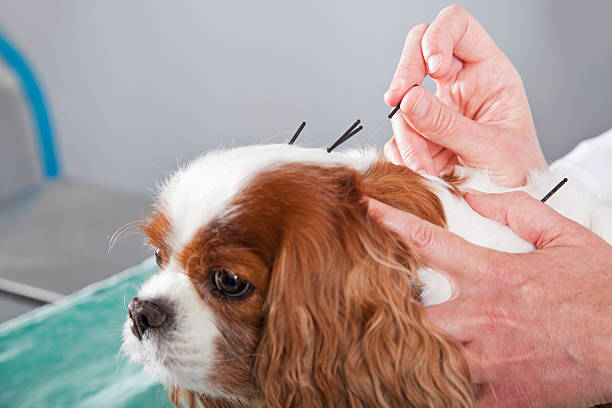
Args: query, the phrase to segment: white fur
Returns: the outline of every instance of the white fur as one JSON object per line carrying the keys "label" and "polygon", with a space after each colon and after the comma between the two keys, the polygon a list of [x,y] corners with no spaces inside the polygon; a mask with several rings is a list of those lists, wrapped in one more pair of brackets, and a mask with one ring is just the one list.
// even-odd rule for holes
{"label": "white fur", "polygon": [[123,332],[124,341],[122,347],[123,352],[161,382],[168,385],[176,385],[210,395],[215,395],[215,390],[207,386],[206,375],[207,371],[214,360],[212,343],[220,335],[214,320],[214,315],[201,299],[186,274],[182,273],[175,261],[171,261],[164,270],[155,275],[143,284],[138,293],[140,300],[164,298],[174,306],[174,328],[158,335],[151,336],[151,332],[146,332],[140,342],[131,332],[129,319],[124,325]]}
{"label": "white fur", "polygon": [[[228,204],[247,182],[260,171],[291,162],[308,163],[327,166],[338,165],[349,165],[360,171],[365,171],[376,156],[375,150],[328,153],[320,149],[308,149],[285,145],[258,145],[210,152],[192,162],[172,175],[161,188],[158,205],[169,220],[172,228],[167,239],[174,255],[180,253],[199,229],[228,209]],[[124,340],[122,348],[127,355],[164,384],[173,385],[214,396],[219,393],[206,382],[207,369],[214,363],[213,344],[220,334],[215,324],[213,314],[202,301],[187,277],[172,257],[164,270],[148,280],[139,291],[137,296],[143,300],[152,300],[162,297],[173,303],[176,309],[175,326],[166,336],[151,337],[147,332],[140,341],[131,333],[129,320],[125,323],[123,333]]]}
{"label": "white fur", "polygon": [[[323,165],[348,165],[363,173],[378,156],[373,149],[329,154],[323,150],[284,145],[257,145],[208,153],[177,172],[163,185],[158,204],[171,223],[169,243],[175,253],[180,253],[196,232],[214,218],[223,214],[232,198],[259,172],[283,164],[295,162]],[[176,308],[175,328],[165,337],[151,337],[146,334],[140,342],[131,334],[128,321],[124,330],[123,349],[128,355],[165,384],[175,385],[214,396],[216,392],[206,382],[207,371],[214,361],[213,342],[220,335],[212,313],[201,300],[189,280],[172,257],[167,267],[144,284],[138,294],[141,299],[154,299],[161,296],[173,302]],[[533,174],[524,190],[540,199],[564,177],[569,177],[569,182],[547,202],[561,213],[594,230],[610,242],[612,241],[612,209],[603,205],[581,188],[580,178],[571,173],[571,169],[556,168],[552,170]],[[489,248],[510,252],[529,252],[534,247],[520,238],[506,226],[485,218],[474,212],[464,200],[450,193],[446,183],[438,178],[426,176],[442,202],[446,216],[448,229],[471,242]],[[421,268],[418,273],[424,285],[423,304],[432,305],[448,300],[452,295],[451,286],[441,274],[428,268]],[[502,192],[511,190],[495,185],[485,173],[463,169],[471,177],[465,187],[488,192]]]}
{"label": "white fur", "polygon": [[[610,243],[612,243],[612,207],[607,206],[583,186],[580,172],[566,166],[557,166],[553,164],[550,170],[532,172],[526,185],[519,188],[508,188],[499,186],[493,182],[486,172],[463,168],[458,168],[460,175],[468,176],[468,180],[463,187],[489,193],[499,193],[517,190],[524,191],[536,198],[541,199],[564,178],[568,177],[568,182],[545,202],[562,215],[575,221],[595,232]],[[474,244],[488,248],[513,253],[523,253],[532,251],[534,246],[523,240],[505,225],[483,217],[474,211],[463,199],[451,194],[444,181],[427,175],[443,205],[447,221],[447,229]],[[422,301],[426,306],[438,304],[451,299],[452,289],[448,281],[437,272],[427,268],[420,268],[419,273],[420,278],[424,283]]]}
{"label": "white fur", "polygon": [[170,244],[175,251],[184,247],[191,239],[196,231],[226,210],[229,202],[254,175],[263,170],[271,169],[279,165],[295,162],[323,165],[345,164],[362,171],[366,169],[376,156],[375,150],[326,153],[323,149],[305,148],[283,144],[259,145],[240,147],[229,150],[212,151],[195,160],[172,176],[163,187],[160,196],[160,204],[173,227]]}

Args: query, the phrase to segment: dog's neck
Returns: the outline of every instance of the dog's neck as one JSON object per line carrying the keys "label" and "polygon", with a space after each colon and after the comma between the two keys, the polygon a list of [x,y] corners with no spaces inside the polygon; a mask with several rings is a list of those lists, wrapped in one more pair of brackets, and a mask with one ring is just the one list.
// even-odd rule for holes
{"label": "dog's neck", "polygon": [[[396,166],[380,160],[372,163],[370,168],[364,175],[365,193],[392,206],[412,213],[435,224],[441,226],[471,242],[485,247],[508,252],[528,252],[534,247],[520,238],[506,226],[481,216],[472,209],[463,198],[463,193],[466,189],[480,187],[489,182],[485,191],[508,190],[495,185],[488,177],[481,176],[473,177],[468,173],[464,178],[453,175],[441,178],[418,174],[401,166]],[[423,265],[419,269],[419,277],[422,285],[421,302],[426,305],[438,304],[450,299],[452,295],[451,285],[443,275]]]}

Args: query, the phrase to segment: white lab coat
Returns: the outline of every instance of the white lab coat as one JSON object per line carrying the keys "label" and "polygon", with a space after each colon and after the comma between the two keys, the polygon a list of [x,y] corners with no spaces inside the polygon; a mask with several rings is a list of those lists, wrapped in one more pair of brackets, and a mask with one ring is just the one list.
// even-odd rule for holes
{"label": "white lab coat", "polygon": [[551,169],[558,166],[571,167],[574,174],[580,174],[580,182],[583,183],[585,188],[591,191],[606,203],[612,205],[612,129],[611,129],[599,136],[582,142],[575,147],[571,152],[551,165]]}

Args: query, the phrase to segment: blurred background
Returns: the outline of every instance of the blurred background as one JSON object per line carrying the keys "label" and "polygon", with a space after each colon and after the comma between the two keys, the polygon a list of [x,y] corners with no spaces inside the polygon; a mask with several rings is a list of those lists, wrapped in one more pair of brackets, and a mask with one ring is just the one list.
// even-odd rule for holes
{"label": "blurred background", "polygon": [[[381,148],[391,134],[382,97],[392,77],[406,34],[414,24],[432,21],[440,9],[451,3],[440,1],[239,1],[158,1],[0,0],[0,284],[0,322],[111,275],[150,256],[140,234],[125,234],[109,256],[107,248],[114,230],[147,214],[156,183],[178,165],[213,147],[286,141],[302,121],[309,123],[298,141],[302,145],[327,146],[358,117],[366,129],[346,145],[374,144]],[[605,0],[584,2],[551,0],[475,1],[458,1],[477,18],[520,71],[527,91],[541,143],[548,161],[560,158],[580,141],[612,128],[612,35],[609,22],[612,2]]]}

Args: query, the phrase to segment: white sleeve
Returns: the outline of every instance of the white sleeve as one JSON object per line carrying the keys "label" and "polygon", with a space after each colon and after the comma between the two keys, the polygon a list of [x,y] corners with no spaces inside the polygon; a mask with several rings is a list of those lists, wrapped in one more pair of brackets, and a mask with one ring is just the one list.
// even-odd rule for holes
{"label": "white sleeve", "polygon": [[550,166],[551,170],[562,171],[563,168],[569,168],[574,175],[578,174],[580,178],[580,182],[586,190],[590,191],[608,204],[612,204],[612,129],[611,129],[599,136],[582,142],[575,147],[572,151],[562,158],[558,160]]}

